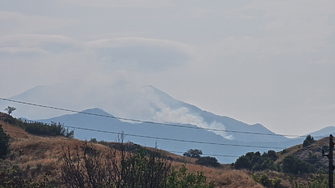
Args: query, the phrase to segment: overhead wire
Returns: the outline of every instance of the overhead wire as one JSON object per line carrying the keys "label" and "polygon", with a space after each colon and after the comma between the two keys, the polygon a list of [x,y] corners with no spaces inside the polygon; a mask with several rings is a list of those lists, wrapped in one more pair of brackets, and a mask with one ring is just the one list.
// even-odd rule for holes
{"label": "overhead wire", "polygon": [[[214,156],[225,157],[237,158],[242,156],[243,155],[239,156],[234,155],[218,154],[212,154],[214,153],[208,154],[204,153],[200,155]],[[186,152],[179,151],[163,150],[164,151],[176,154],[178,154],[176,153],[182,154]],[[23,132],[9,130],[8,132],[8,130],[4,132],[17,133],[21,133]],[[309,161],[315,161],[315,159],[303,159],[303,160],[307,161],[311,160]],[[99,141],[96,143],[100,144]],[[158,149],[161,150],[163,149]]]}
{"label": "overhead wire", "polygon": [[[124,135],[134,137],[148,138],[152,139],[163,140],[173,141],[180,142],[197,143],[200,144],[217,145],[226,146],[241,147],[245,147],[264,148],[270,148],[279,149],[283,149],[283,147],[277,147],[261,146],[251,145],[235,144],[231,144],[219,143],[211,142],[197,141],[191,140],[177,139],[160,137],[148,136],[142,135],[130,134],[124,133]],[[78,127],[74,126],[68,126],[64,125],[64,127],[66,127],[78,129],[90,131],[115,134],[120,134],[120,133],[112,131],[108,131],[95,129]]]}
{"label": "overhead wire", "polygon": [[[149,121],[138,120],[134,119],[117,117],[109,115],[105,115],[92,113],[61,108],[44,105],[14,100],[0,98],[2,100],[19,103],[29,105],[47,108],[52,109],[65,111],[84,114],[97,116],[117,119],[121,120],[134,121],[143,123],[160,124],[160,125],[175,126],[186,128],[196,128],[187,126],[172,124]],[[131,134],[123,134],[125,135],[135,137],[150,138],[152,139],[165,140],[181,142],[197,143],[204,144],[217,145],[221,145],[239,147],[247,147],[264,148],[268,148],[283,149],[282,147],[278,147],[258,146],[251,145],[235,144],[231,144],[217,143],[200,141],[196,141],[180,139],[165,138],[141,135]],[[90,131],[100,132],[114,134],[119,134],[121,133],[111,131],[101,130],[95,129],[85,128],[74,126],[65,126],[64,124],[64,128],[65,127]],[[259,133],[253,132],[233,131],[217,129],[209,129],[203,128],[207,130],[219,131],[232,132],[250,134],[274,135],[277,135],[275,134]],[[240,157],[238,156],[210,154],[214,156],[235,157]],[[279,135],[282,136],[298,136],[296,135]],[[172,152],[177,153],[181,153],[183,152],[173,151],[169,151]],[[202,128],[198,127],[200,129],[204,129]]]}
{"label": "overhead wire", "polygon": [[285,134],[265,133],[255,132],[243,131],[229,130],[223,129],[203,128],[196,126],[188,126],[179,124],[175,124],[158,122],[141,120],[128,118],[112,116],[113,115],[106,115],[93,113],[75,110],[62,108],[45,105],[38,104],[34,103],[21,101],[10,99],[0,98],[0,100],[12,102],[22,104],[33,106],[63,111],[74,113],[86,114],[87,115],[98,116],[107,118],[111,118],[126,121],[128,121],[140,123],[154,124],[159,125],[170,126],[177,127],[195,129],[202,129],[212,131],[219,131],[232,133],[247,134],[263,135],[270,136],[277,136],[292,137],[296,137],[296,138],[300,137],[304,137],[307,135],[291,135]]}
{"label": "overhead wire", "polygon": [[[211,142],[199,141],[180,139],[168,138],[151,136],[143,135],[132,134],[124,133],[124,135],[134,137],[147,138],[152,139],[163,140],[181,142],[196,143],[201,144],[216,145],[225,146],[240,147],[259,148],[266,148],[281,149],[285,149],[282,147],[276,147],[251,145],[237,144],[219,143]],[[120,134],[119,132],[102,130],[89,128],[85,128],[76,126],[62,125],[65,127],[83,130],[97,132],[113,134]],[[47,123],[46,123],[44,124],[49,124]]]}

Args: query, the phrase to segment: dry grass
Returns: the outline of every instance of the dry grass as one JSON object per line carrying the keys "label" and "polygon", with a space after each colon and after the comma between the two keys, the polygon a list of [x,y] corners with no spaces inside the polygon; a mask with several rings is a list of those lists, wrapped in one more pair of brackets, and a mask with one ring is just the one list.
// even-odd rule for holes
{"label": "dry grass", "polygon": [[[197,171],[202,171],[207,178],[207,182],[213,181],[218,188],[242,188],[246,187],[255,188],[262,188],[263,186],[257,183],[253,180],[251,178],[245,171],[239,170],[227,170],[219,168],[213,168],[191,164],[186,164],[188,171],[189,172],[197,174]],[[175,162],[171,164],[178,169],[179,169],[182,164],[180,163]]]}
{"label": "dry grass", "polygon": [[25,132],[25,131],[18,127],[14,126],[11,125],[5,122],[1,121],[0,122],[0,123],[5,132],[11,136],[13,142],[15,140],[28,139],[31,135]]}
{"label": "dry grass", "polygon": [[[76,155],[76,148],[83,145],[84,141],[69,138],[59,137],[42,137],[30,135],[21,129],[4,122],[0,120],[0,122],[3,126],[4,131],[11,136],[11,146],[10,144],[11,153],[8,160],[11,165],[18,165],[22,170],[28,172],[30,169],[30,176],[36,179],[41,179],[43,174],[47,172],[51,173],[51,179],[55,182],[61,182],[61,171],[60,167],[62,162],[62,157],[65,149],[69,148],[72,155]],[[177,170],[185,163],[189,172],[197,174],[197,171],[202,171],[207,178],[207,181],[214,181],[217,187],[224,187],[237,188],[241,187],[262,188],[260,184],[254,182],[246,171],[234,170],[223,168],[218,169],[201,166],[191,163],[194,163],[196,159],[180,156],[164,151],[161,152],[170,159],[172,164]],[[94,148],[105,153],[109,148],[103,145],[97,144],[92,144]],[[155,148],[146,148],[150,150]]]}
{"label": "dry grass", "polygon": [[304,148],[302,145],[303,144],[298,145],[285,149],[286,153],[278,152],[277,155],[280,158],[275,162],[280,162],[287,156],[292,155],[296,156],[300,153],[305,156],[307,155],[308,157],[308,152],[311,151],[315,152],[313,153],[321,154],[321,147],[327,145],[328,147],[329,141],[329,137],[325,137],[308,146]]}

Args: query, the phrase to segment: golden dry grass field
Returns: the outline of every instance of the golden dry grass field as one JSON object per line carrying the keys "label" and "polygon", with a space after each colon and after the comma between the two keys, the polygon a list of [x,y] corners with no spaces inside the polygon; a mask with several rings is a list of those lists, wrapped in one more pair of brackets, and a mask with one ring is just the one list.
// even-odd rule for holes
{"label": "golden dry grass field", "polygon": [[[63,157],[65,150],[69,149],[74,157],[77,153],[77,148],[83,145],[85,141],[72,138],[60,137],[48,137],[36,136],[29,134],[20,128],[3,121],[3,119],[6,114],[0,113],[0,122],[5,132],[11,136],[10,143],[11,152],[8,157],[3,163],[8,166],[18,166],[24,172],[29,173],[29,176],[36,180],[41,180],[45,174],[50,174],[49,179],[54,183],[58,185],[62,185],[61,174],[61,166],[63,162]],[[232,169],[230,164],[221,164],[221,168],[213,168],[202,166],[195,164],[196,159],[173,154],[166,151],[161,151],[161,153],[168,157],[172,166],[177,170],[183,165],[185,164],[188,171],[196,174],[198,171],[202,171],[207,178],[208,182],[213,181],[217,187],[242,188],[246,187],[255,188],[262,188],[263,186],[252,179],[251,175],[260,175],[264,174],[272,179],[281,178],[281,187],[290,187],[290,175],[273,171],[252,172],[247,170],[236,170]],[[286,150],[285,154],[278,152],[279,162],[286,156],[294,153],[301,152],[301,145],[297,145]],[[97,151],[106,152],[112,148],[96,143],[90,143]],[[323,138],[313,145],[327,145],[327,138]],[[303,180],[309,177],[300,177],[300,181],[305,181]],[[146,149],[152,150],[155,148],[147,148]]]}
{"label": "golden dry grass field", "polygon": [[[0,122],[5,132],[11,136],[10,145],[11,152],[6,163],[11,166],[17,165],[24,171],[30,169],[32,177],[37,180],[42,178],[45,173],[49,173],[51,181],[56,183],[61,181],[61,174],[60,167],[62,163],[62,157],[65,150],[69,148],[73,155],[77,154],[75,148],[84,144],[85,141],[83,141],[71,138],[59,137],[47,137],[35,136],[27,133],[19,127],[14,126],[0,120]],[[261,188],[262,186],[251,179],[250,175],[244,171],[240,170],[235,170],[220,168],[211,168],[194,164],[195,159],[177,155],[165,151],[161,151],[167,156],[170,157],[172,166],[178,169],[185,163],[179,161],[185,161],[188,172],[196,173],[198,171],[203,171],[208,181],[214,181],[217,187],[229,187],[233,188],[244,187]],[[98,144],[93,144],[94,148],[100,151],[108,150],[111,149],[106,146]]]}

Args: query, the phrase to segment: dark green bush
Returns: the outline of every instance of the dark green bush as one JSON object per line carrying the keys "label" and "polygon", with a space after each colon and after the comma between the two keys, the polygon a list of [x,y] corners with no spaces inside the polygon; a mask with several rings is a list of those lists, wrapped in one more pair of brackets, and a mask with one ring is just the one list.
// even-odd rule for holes
{"label": "dark green bush", "polygon": [[18,119],[15,118],[9,115],[7,115],[4,119],[4,121],[8,123],[19,127],[31,134],[37,135],[40,136],[58,136],[71,137],[71,139],[74,135],[74,131],[73,130],[69,131],[69,129],[64,128],[64,124],[53,122],[50,124],[39,122],[29,121]]}
{"label": "dark green bush", "polygon": [[60,123],[53,122],[52,121],[50,125],[45,123],[37,122],[31,122],[29,123],[25,122],[24,124],[25,130],[26,132],[37,135],[44,136],[56,136],[73,137],[74,135],[74,131],[69,131],[69,129],[64,128],[64,125]]}
{"label": "dark green bush", "polygon": [[0,125],[0,158],[4,158],[9,154],[10,150],[9,148],[10,144],[9,142],[10,136],[4,132],[4,131],[1,124]]}
{"label": "dark green bush", "polygon": [[302,160],[296,157],[292,156],[287,156],[283,159],[282,164],[282,168],[283,172],[288,173],[297,174],[304,173],[308,173],[313,172],[313,169],[311,165],[305,161]]}
{"label": "dark green bush", "polygon": [[202,151],[198,149],[189,149],[188,151],[183,154],[183,156],[185,156],[195,158],[200,158],[202,154]]}
{"label": "dark green bush", "polygon": [[202,165],[204,166],[215,167],[219,167],[220,165],[220,164],[215,157],[205,156],[207,157],[201,157],[196,160],[196,164]]}
{"label": "dark green bush", "polygon": [[303,147],[306,147],[316,142],[312,136],[311,135],[307,135],[305,140],[303,142]]}
{"label": "dark green bush", "polygon": [[269,169],[272,170],[277,170],[277,168],[274,164],[274,161],[278,159],[278,156],[277,156],[275,151],[271,150],[270,150],[266,153],[264,152],[261,156],[260,152],[249,152],[245,155],[242,156],[237,159],[233,166],[234,166],[235,169],[245,169],[257,171]]}
{"label": "dark green bush", "polygon": [[264,174],[260,175],[254,174],[250,176],[252,177],[252,179],[257,182],[261,184],[265,187],[270,188],[279,188],[284,187],[279,183],[281,183],[281,179],[279,178],[273,179],[269,178]]}

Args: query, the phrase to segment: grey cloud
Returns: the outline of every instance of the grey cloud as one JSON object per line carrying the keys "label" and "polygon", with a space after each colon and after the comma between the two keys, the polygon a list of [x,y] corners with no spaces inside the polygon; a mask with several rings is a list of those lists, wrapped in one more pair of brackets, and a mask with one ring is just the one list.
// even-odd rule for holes
{"label": "grey cloud", "polygon": [[170,0],[162,0],[158,1],[154,0],[143,0],[139,1],[127,0],[117,1],[119,0],[97,0],[93,1],[87,0],[62,0],[59,2],[65,3],[72,4],[80,6],[93,7],[118,7],[139,7],[141,8],[146,7],[155,8],[160,7],[166,5],[170,3]]}
{"label": "grey cloud", "polygon": [[168,69],[172,67],[182,66],[186,61],[190,59],[191,57],[186,46],[168,41],[163,40],[159,40],[138,38],[127,38],[125,39],[113,39],[101,41],[95,41],[88,44],[89,48],[94,50],[96,54],[100,61],[102,61],[112,67],[118,69],[134,70],[147,71],[163,71]]}
{"label": "grey cloud", "polygon": [[11,36],[7,36],[0,39],[0,54],[4,56],[1,57],[11,57],[9,56],[16,57],[36,57],[37,55],[41,55],[51,53],[57,53],[79,51],[80,47],[74,40],[62,36],[54,35],[13,35]]}

